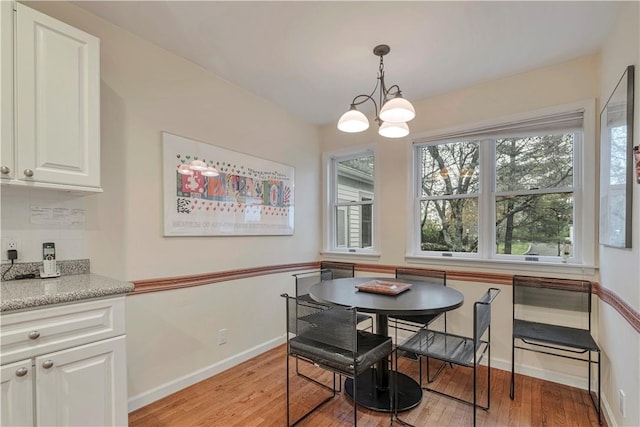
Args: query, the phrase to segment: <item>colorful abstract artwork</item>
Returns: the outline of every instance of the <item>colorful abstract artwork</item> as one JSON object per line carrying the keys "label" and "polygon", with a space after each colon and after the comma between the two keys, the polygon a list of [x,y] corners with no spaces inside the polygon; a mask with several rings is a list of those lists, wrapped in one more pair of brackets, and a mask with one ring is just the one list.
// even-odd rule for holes
{"label": "colorful abstract artwork", "polygon": [[294,230],[294,171],[293,167],[163,132],[164,202],[164,236],[239,235],[292,235]]}

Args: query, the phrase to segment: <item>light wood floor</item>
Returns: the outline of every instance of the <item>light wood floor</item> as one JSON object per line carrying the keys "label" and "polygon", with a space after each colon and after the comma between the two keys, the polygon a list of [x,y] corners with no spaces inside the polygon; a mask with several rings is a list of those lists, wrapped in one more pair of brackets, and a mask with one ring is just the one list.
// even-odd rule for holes
{"label": "light wood floor", "polygon": [[[195,426],[285,426],[285,346],[280,346],[253,359],[129,414],[130,427]],[[478,426],[598,426],[598,418],[586,391],[520,375],[516,376],[516,397],[513,402],[509,396],[510,372],[493,369],[491,380],[491,407],[489,411],[478,410]],[[402,419],[420,426],[472,426],[472,407],[426,391],[419,406],[400,415]],[[347,396],[341,394],[317,410],[299,425],[306,426],[333,426],[350,425],[353,419],[352,402]],[[327,395],[326,391],[292,374],[292,417],[299,415]],[[459,393],[465,400],[472,397],[472,369],[447,367],[434,384],[451,393]],[[358,408],[358,424],[362,426],[389,426],[389,415]],[[400,357],[399,370],[417,379],[417,362]],[[479,375],[480,402],[486,402],[486,370],[482,370]],[[314,366],[306,365],[305,370],[318,370]]]}

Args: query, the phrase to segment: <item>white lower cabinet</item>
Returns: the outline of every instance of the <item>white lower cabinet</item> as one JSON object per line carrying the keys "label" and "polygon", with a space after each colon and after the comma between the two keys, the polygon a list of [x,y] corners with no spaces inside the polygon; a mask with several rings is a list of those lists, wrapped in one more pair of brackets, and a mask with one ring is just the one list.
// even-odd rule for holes
{"label": "white lower cabinet", "polygon": [[[127,406],[126,339],[124,332],[124,297],[88,302],[6,315],[2,316],[0,328],[2,366],[1,393],[1,426],[126,426],[128,422]],[[18,361],[12,360],[26,355],[30,358]]]}
{"label": "white lower cabinet", "polygon": [[35,358],[35,403],[37,426],[120,426],[127,425],[127,413],[116,409],[127,406],[126,374],[125,363],[125,336],[119,337],[45,355]]}
{"label": "white lower cabinet", "polygon": [[1,400],[0,415],[0,424],[3,426],[30,426],[34,425],[33,386],[33,378],[32,359],[28,359],[20,362],[4,365],[0,369],[0,396]]}

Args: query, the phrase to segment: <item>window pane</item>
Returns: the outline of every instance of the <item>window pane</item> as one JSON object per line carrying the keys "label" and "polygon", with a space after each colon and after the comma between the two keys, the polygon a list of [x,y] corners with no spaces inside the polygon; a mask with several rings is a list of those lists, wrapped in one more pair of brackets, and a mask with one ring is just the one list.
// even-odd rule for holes
{"label": "window pane", "polygon": [[567,241],[571,246],[573,234],[573,193],[564,193],[562,194],[528,195],[496,198],[496,253],[502,254],[553,256],[561,256],[562,248]]}
{"label": "window pane", "polygon": [[445,144],[424,146],[419,149],[421,164],[421,191],[422,197],[461,194],[472,194],[478,192],[479,148],[478,142],[457,142]]}
{"label": "window pane", "polygon": [[337,230],[336,243],[338,248],[367,248],[372,246],[372,236],[371,205],[354,205],[352,206],[340,206],[336,208],[336,224],[338,224]]}
{"label": "window pane", "polygon": [[[372,247],[372,237],[371,233],[372,227],[372,205],[361,205],[362,212],[361,231],[361,247]],[[369,198],[363,198],[363,200],[370,200]]]}
{"label": "window pane", "polygon": [[347,240],[347,230],[346,226],[347,222],[347,211],[346,207],[338,207],[336,214],[336,241],[338,247],[345,247]]}
{"label": "window pane", "polygon": [[496,192],[549,188],[573,187],[573,154],[574,134],[557,134],[529,137],[500,139],[496,141]]}
{"label": "window pane", "polygon": [[374,183],[374,156],[367,156],[354,159],[345,160],[337,162],[338,199],[338,203],[351,202],[358,202],[364,198],[373,199]]}
{"label": "window pane", "polygon": [[421,202],[421,251],[461,252],[476,253],[478,249],[478,200],[474,198],[464,198],[466,199],[430,200]]}

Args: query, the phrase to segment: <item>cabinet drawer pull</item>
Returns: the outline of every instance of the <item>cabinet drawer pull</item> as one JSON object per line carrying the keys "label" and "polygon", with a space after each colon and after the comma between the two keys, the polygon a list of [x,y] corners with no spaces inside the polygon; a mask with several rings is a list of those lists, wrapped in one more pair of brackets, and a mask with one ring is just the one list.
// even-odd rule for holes
{"label": "cabinet drawer pull", "polygon": [[34,340],[40,337],[40,333],[37,331],[33,331],[28,334],[29,339]]}
{"label": "cabinet drawer pull", "polygon": [[21,377],[25,376],[28,372],[28,369],[24,367],[21,367],[17,369],[15,374],[16,374],[17,377]]}
{"label": "cabinet drawer pull", "polygon": [[24,175],[27,177],[33,177],[34,174],[32,170],[30,169],[25,169],[24,171]]}
{"label": "cabinet drawer pull", "polygon": [[46,369],[50,369],[52,366],[53,368],[54,362],[51,360],[45,360],[42,365],[42,367]]}
{"label": "cabinet drawer pull", "polygon": [[1,166],[0,169],[0,173],[3,173],[1,174],[6,175],[10,173],[10,168],[6,166]]}

